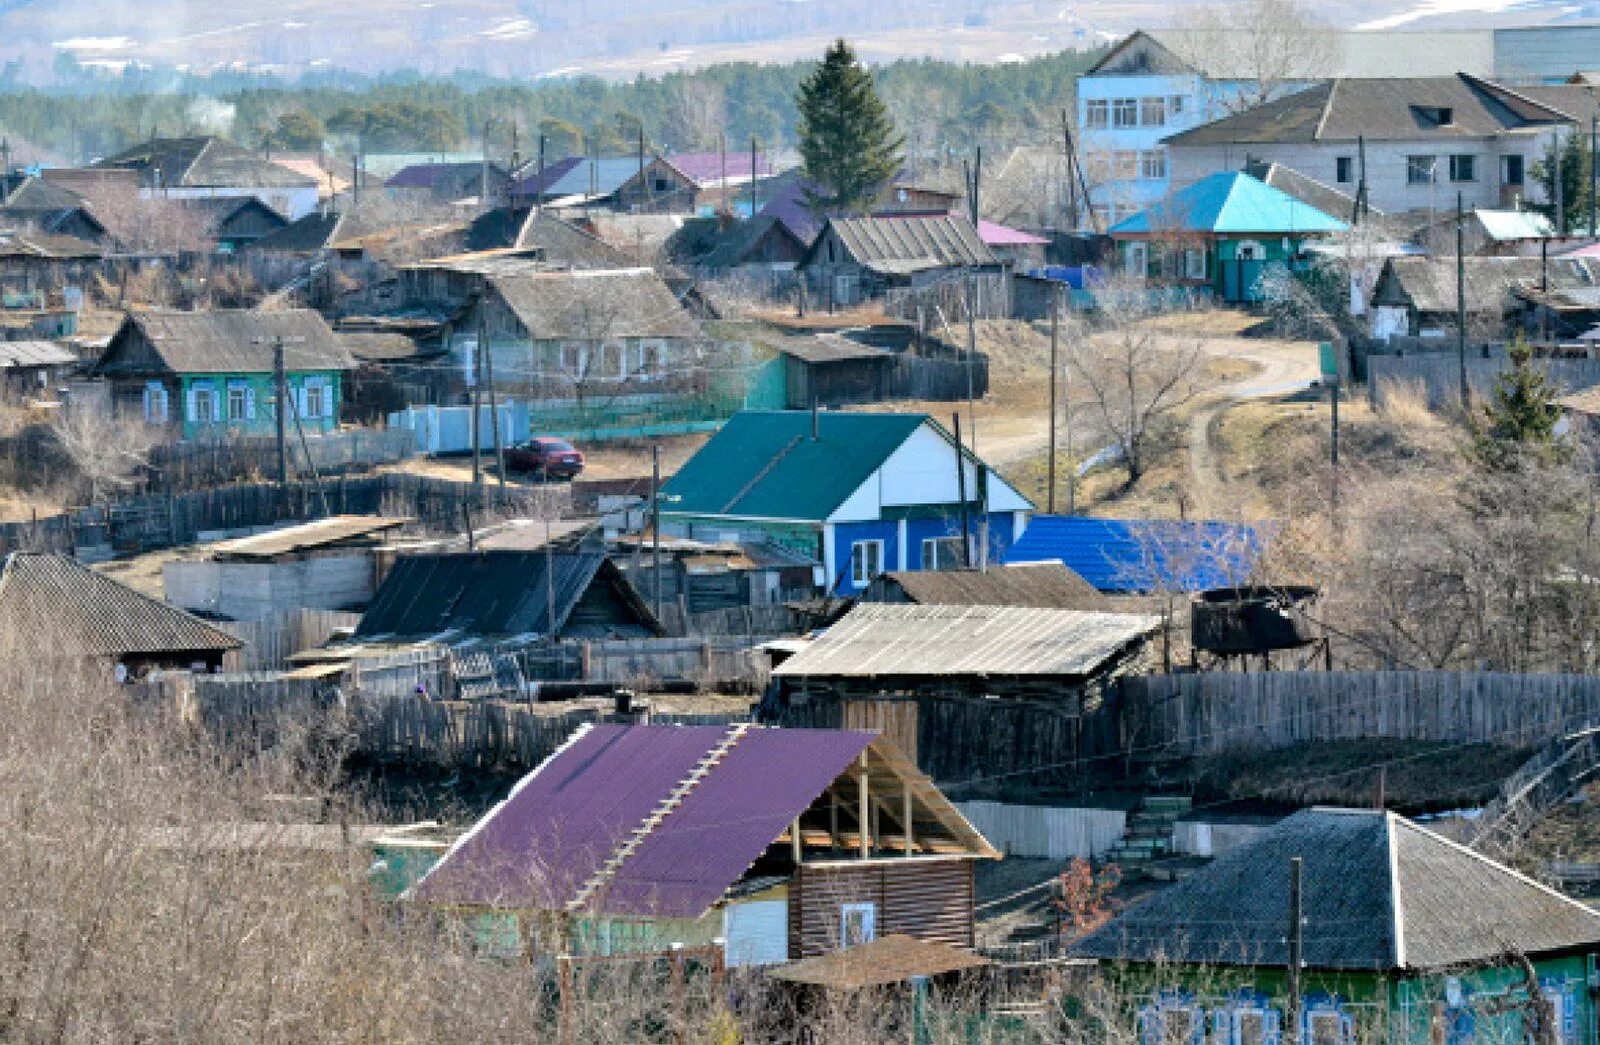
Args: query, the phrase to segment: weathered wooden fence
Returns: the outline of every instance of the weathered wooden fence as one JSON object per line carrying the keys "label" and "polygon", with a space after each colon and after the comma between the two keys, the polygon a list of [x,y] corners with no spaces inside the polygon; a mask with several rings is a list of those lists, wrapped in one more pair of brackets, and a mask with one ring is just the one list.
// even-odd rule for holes
{"label": "weathered wooden fence", "polygon": [[[1400,388],[1421,388],[1431,409],[1450,408],[1460,401],[1460,361],[1454,352],[1430,352],[1402,356],[1372,355],[1367,358],[1369,400],[1374,407],[1382,406],[1386,398]],[[1534,360],[1534,365],[1548,376],[1563,394],[1600,383],[1600,359],[1541,359]],[[1486,358],[1470,354],[1466,362],[1469,388],[1475,397],[1482,398],[1491,394],[1498,376],[1508,365],[1506,354],[1501,350]]]}
{"label": "weathered wooden fence", "polygon": [[357,626],[361,614],[341,611],[300,608],[262,621],[244,621],[228,622],[219,626],[246,642],[244,648],[225,656],[224,666],[227,671],[272,671],[286,669],[288,657],[295,653],[322,645],[331,637],[336,629]]}
{"label": "weathered wooden fence", "polygon": [[959,811],[996,847],[1010,856],[1062,860],[1074,857],[1099,859],[1122,837],[1126,829],[1127,813],[1118,809],[1017,805],[985,800],[958,802]]}
{"label": "weathered wooden fence", "polygon": [[1128,743],[1133,753],[1187,756],[1250,748],[1279,748],[1307,742],[1383,738],[1537,746],[1563,734],[1600,722],[1600,676],[1407,671],[1211,673],[1130,677],[1122,681]]}
{"label": "weathered wooden fence", "polygon": [[[163,492],[176,492],[276,474],[278,463],[276,440],[268,437],[241,437],[207,442],[184,442],[157,447],[150,456],[150,488]],[[304,445],[295,437],[286,444],[289,467],[297,473],[307,473],[313,468],[323,476],[370,469],[378,465],[397,463],[414,453],[415,438],[410,431],[385,429],[353,429],[305,437]]]}

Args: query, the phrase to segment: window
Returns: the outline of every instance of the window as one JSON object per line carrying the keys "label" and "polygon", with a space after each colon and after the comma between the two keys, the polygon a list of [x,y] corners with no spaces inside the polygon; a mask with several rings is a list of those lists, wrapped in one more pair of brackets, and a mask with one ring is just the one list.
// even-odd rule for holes
{"label": "window", "polygon": [[1524,157],[1520,155],[1508,155],[1503,158],[1503,175],[1502,180],[1504,184],[1509,185],[1520,186],[1524,184]]}
{"label": "window", "polygon": [[1202,248],[1190,248],[1184,250],[1184,278],[1192,280],[1202,280],[1206,278],[1206,251]]}
{"label": "window", "polygon": [[1131,128],[1138,126],[1138,111],[1139,107],[1137,99],[1116,99],[1112,103],[1113,126],[1117,128]]}
{"label": "window", "polygon": [[1165,126],[1167,119],[1166,99],[1162,97],[1150,97],[1141,99],[1140,104],[1140,123],[1144,126]]}
{"label": "window", "polygon": [[1349,1045],[1353,1037],[1350,1020],[1337,1009],[1313,1009],[1306,1014],[1307,1035],[1307,1045]]}
{"label": "window", "polygon": [[1354,169],[1353,158],[1346,156],[1336,157],[1336,169],[1335,178],[1337,183],[1347,184],[1353,181]]}
{"label": "window", "polygon": [[851,554],[851,577],[855,586],[864,587],[883,572],[883,562],[884,542],[879,540],[853,542]]}
{"label": "window", "polygon": [[958,569],[963,565],[962,539],[958,537],[944,537],[925,539],[921,542],[921,569],[926,570],[945,570]]}
{"label": "window", "polygon": [[1176,116],[1185,112],[1186,104],[1186,100],[1184,96],[1179,95],[1177,96],[1170,96],[1167,100],[1167,105],[1168,113],[1172,116]]}
{"label": "window", "polygon": [[1429,184],[1435,180],[1436,156],[1407,156],[1407,184]]}
{"label": "window", "polygon": [[1198,1045],[1204,1038],[1204,1021],[1199,1010],[1191,1005],[1164,1000],[1160,1003],[1143,1009],[1139,1016],[1140,1036],[1140,1045]]}
{"label": "window", "polygon": [[1089,129],[1104,129],[1108,127],[1109,102],[1105,100],[1087,100],[1085,108],[1085,126]]}
{"label": "window", "polygon": [[327,413],[327,390],[321,382],[307,382],[304,387],[303,404],[305,418],[321,418]]}
{"label": "window", "polygon": [[1130,180],[1138,177],[1139,165],[1139,152],[1131,150],[1124,150],[1113,153],[1113,177],[1119,180]]}
{"label": "window", "polygon": [[188,420],[195,423],[208,424],[219,420],[217,393],[210,383],[192,385],[189,391]]}
{"label": "window", "polygon": [[1450,181],[1455,182],[1471,182],[1476,180],[1475,155],[1451,155],[1449,159],[1449,165]]}
{"label": "window", "polygon": [[875,941],[876,904],[870,903],[848,903],[841,905],[841,942],[843,949]]}
{"label": "window", "polygon": [[146,422],[152,424],[166,424],[169,418],[167,389],[158,381],[151,381],[146,384],[143,394],[143,415]]}
{"label": "window", "polygon": [[231,424],[246,421],[249,395],[247,386],[242,382],[229,382],[227,390],[227,419]]}
{"label": "window", "polygon": [[1167,175],[1167,153],[1163,150],[1155,150],[1140,153],[1140,177],[1148,179],[1165,179]]}

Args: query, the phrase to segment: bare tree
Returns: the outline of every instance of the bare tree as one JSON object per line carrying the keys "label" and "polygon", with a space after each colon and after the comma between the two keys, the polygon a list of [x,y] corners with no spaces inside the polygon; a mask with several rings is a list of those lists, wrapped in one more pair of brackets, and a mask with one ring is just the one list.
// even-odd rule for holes
{"label": "bare tree", "polygon": [[1244,0],[1236,4],[1199,8],[1185,21],[1177,38],[1179,56],[1201,70],[1216,70],[1211,79],[1242,82],[1236,93],[1220,95],[1217,100],[1226,111],[1240,112],[1291,93],[1297,85],[1335,75],[1339,53],[1339,40],[1332,27],[1295,0]]}
{"label": "bare tree", "polygon": [[[726,127],[726,105],[723,89],[715,83],[698,79],[678,78],[670,84],[667,91],[668,97],[666,136],[669,142],[683,149],[705,149],[717,145],[717,135]],[[737,162],[730,162],[730,169],[737,169]]]}
{"label": "bare tree", "polygon": [[137,418],[119,416],[94,404],[65,407],[52,418],[50,428],[55,443],[71,462],[85,489],[88,504],[96,504],[104,493],[133,485],[140,469],[148,465],[150,452],[160,439],[158,431]]}
{"label": "bare tree", "polygon": [[182,200],[163,197],[144,198],[132,186],[112,185],[86,190],[92,212],[124,249],[133,253],[167,255],[190,254],[208,251],[212,248],[203,216],[198,210],[186,206]]}

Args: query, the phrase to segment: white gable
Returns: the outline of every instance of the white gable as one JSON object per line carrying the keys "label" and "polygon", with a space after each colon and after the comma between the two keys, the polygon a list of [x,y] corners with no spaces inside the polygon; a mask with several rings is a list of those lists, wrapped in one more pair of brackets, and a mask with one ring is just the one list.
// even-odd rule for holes
{"label": "white gable", "polygon": [[[829,518],[830,522],[868,521],[879,518],[884,508],[937,504],[956,504],[960,502],[961,485],[957,476],[955,447],[949,439],[930,423],[923,423],[890,456]],[[988,472],[989,509],[996,512],[1032,510],[1032,506],[991,468]],[[962,463],[967,498],[975,496],[978,468],[969,460]]]}

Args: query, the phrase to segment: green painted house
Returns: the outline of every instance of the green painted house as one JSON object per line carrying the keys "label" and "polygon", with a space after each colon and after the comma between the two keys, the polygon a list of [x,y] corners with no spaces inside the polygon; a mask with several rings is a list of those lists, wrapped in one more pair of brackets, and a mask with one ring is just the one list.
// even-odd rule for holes
{"label": "green painted house", "polygon": [[[1298,1040],[1306,1045],[1355,1045],[1356,1041],[1412,1045],[1464,1045],[1545,1041],[1550,1045],[1596,1045],[1596,955],[1600,953],[1600,913],[1404,818],[1377,810],[1318,809],[1296,813],[1175,885],[1128,910],[1074,945],[1074,953],[1106,963],[1112,981],[1124,987],[1125,1017],[1143,1045],[1276,1045],[1285,1040],[1291,859],[1302,860],[1302,979]],[[1538,982],[1539,1003],[1530,1003],[1525,958]],[[1541,1017],[1550,1020],[1548,1037],[1532,1031]]]}
{"label": "green painted house", "polygon": [[91,373],[109,382],[113,410],[168,430],[175,439],[196,440],[276,433],[274,375],[274,347],[282,343],[290,409],[286,417],[291,438],[331,431],[338,428],[345,375],[357,367],[352,355],[317,312],[306,309],[274,311],[219,310],[206,312],[130,311]]}
{"label": "green painted house", "polygon": [[1119,270],[1127,276],[1211,291],[1221,301],[1236,302],[1259,301],[1261,276],[1271,266],[1303,267],[1299,257],[1306,241],[1346,230],[1347,225],[1303,201],[1242,171],[1215,173],[1172,194],[1168,198],[1119,222],[1107,231],[1117,245]]}

